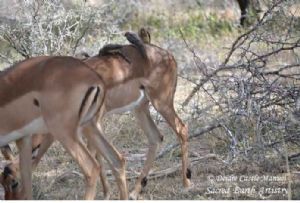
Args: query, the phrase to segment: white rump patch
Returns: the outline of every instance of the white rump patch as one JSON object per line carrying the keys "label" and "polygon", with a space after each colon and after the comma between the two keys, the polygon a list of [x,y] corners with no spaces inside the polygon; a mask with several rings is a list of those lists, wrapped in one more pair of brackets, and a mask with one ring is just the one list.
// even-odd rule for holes
{"label": "white rump patch", "polygon": [[143,89],[142,91],[140,88],[140,97],[135,101],[127,105],[120,108],[117,108],[110,111],[106,113],[106,115],[117,114],[124,113],[130,111],[131,111],[136,108],[136,107],[140,105],[140,104],[144,98],[145,97],[145,93]]}
{"label": "white rump patch", "polygon": [[33,134],[39,134],[37,133],[43,134],[48,132],[48,130],[43,118],[41,117],[40,117],[33,120],[29,123],[21,128],[11,132],[5,135],[0,135],[0,147],[1,147],[11,142],[19,139],[26,136],[30,136]]}

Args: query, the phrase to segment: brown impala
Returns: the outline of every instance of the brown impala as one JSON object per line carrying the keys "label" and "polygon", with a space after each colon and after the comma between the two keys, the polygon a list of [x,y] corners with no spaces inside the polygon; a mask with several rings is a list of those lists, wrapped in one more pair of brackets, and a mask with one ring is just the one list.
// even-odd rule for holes
{"label": "brown impala", "polygon": [[[136,199],[147,181],[147,176],[155,158],[158,147],[163,140],[163,137],[158,130],[150,115],[149,108],[149,100],[156,110],[161,114],[176,133],[180,141],[182,153],[182,169],[183,185],[188,188],[190,184],[191,171],[188,168],[188,132],[187,128],[176,113],[173,105],[177,79],[177,67],[176,62],[171,53],[161,48],[150,43],[150,35],[146,30],[142,29],[139,31],[140,39],[133,33],[126,33],[125,36],[134,45],[110,45],[106,46],[100,50],[99,55],[87,58],[84,62],[101,76],[107,89],[103,110],[98,115],[98,124],[100,123],[104,115],[114,113],[119,113],[127,111],[134,111],[134,114],[147,137],[149,142],[149,148],[145,165],[139,177],[136,182],[134,190],[130,194],[130,199]],[[34,147],[38,146],[39,150],[37,155],[34,160],[34,165],[36,165],[44,153],[51,144],[51,136],[47,136],[39,146],[40,140]],[[108,190],[108,185],[103,170],[100,174],[104,190],[105,198],[109,197]],[[88,137],[94,132],[90,128],[86,128],[81,132]],[[101,166],[101,160],[100,155],[104,155],[111,152],[106,150],[97,156]],[[94,155],[94,146],[89,146]],[[40,135],[35,138],[41,140]],[[98,126],[101,132],[101,127]],[[143,43],[140,38],[145,42]]]}
{"label": "brown impala", "polygon": [[[120,155],[106,140],[94,121],[95,115],[101,115],[104,100],[105,90],[102,80],[97,74],[80,60],[69,57],[36,57],[19,63],[1,73],[0,78],[0,146],[3,146],[12,141],[17,141],[20,152],[20,169],[24,195],[18,198],[32,199],[31,182],[31,135],[35,133],[46,133],[50,134],[59,141],[81,167],[86,179],[86,188],[85,199],[94,199],[97,178],[100,169],[97,162],[90,154],[78,137],[79,131],[88,127],[94,132],[88,136],[95,144],[97,152],[105,157],[109,157],[115,161],[112,169],[115,173],[116,179],[120,188],[120,197],[126,200],[127,196],[124,161]],[[6,198],[11,198],[12,191],[16,191],[17,183],[3,186],[10,193],[6,193]],[[6,182],[11,178],[9,167],[2,174],[1,181]],[[105,150],[111,152],[108,154],[102,154]]]}

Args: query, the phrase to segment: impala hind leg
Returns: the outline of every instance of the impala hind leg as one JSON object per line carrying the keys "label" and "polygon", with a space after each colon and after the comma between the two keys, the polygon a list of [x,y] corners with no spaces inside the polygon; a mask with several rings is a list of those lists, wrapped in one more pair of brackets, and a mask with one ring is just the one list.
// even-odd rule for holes
{"label": "impala hind leg", "polygon": [[147,137],[149,145],[147,156],[144,166],[144,167],[140,175],[136,181],[134,189],[130,194],[130,199],[137,199],[143,187],[145,187],[147,183],[147,176],[151,168],[156,157],[156,152],[159,146],[163,140],[163,136],[160,133],[152,118],[151,117],[149,109],[149,102],[142,104],[140,107],[135,110],[134,114],[142,129]]}
{"label": "impala hind leg", "polygon": [[121,154],[115,149],[115,147],[110,144],[106,139],[100,125],[95,122],[97,121],[93,121],[86,125],[85,128],[89,128],[89,133],[91,134],[87,135],[91,141],[91,142],[97,150],[97,154],[101,154],[105,159],[110,166],[115,177],[120,193],[120,199],[128,199],[128,193],[126,181],[125,166],[125,160]]}
{"label": "impala hind leg", "polygon": [[96,158],[100,166],[100,180],[103,188],[103,192],[104,198],[105,200],[109,200],[110,198],[110,191],[108,182],[106,176],[105,168],[104,168],[102,156],[100,154],[96,154]]}
{"label": "impala hind leg", "polygon": [[76,132],[69,131],[65,130],[66,131],[56,132],[54,138],[55,138],[59,141],[81,168],[83,173],[85,177],[86,182],[85,199],[88,200],[92,200],[95,198],[96,190],[97,179],[99,172],[99,167],[96,161],[90,154],[87,149],[82,143],[81,141],[74,136]]}
{"label": "impala hind leg", "polygon": [[49,117],[45,121],[48,125],[48,129],[50,130],[50,134],[52,135],[54,139],[58,140],[77,163],[80,167],[85,177],[86,185],[85,192],[85,196],[84,196],[86,200],[92,200],[95,198],[96,190],[97,179],[99,172],[99,167],[95,159],[91,155],[83,144],[79,138],[77,124],[75,118],[74,120],[65,118],[62,117],[68,114],[65,113],[60,117],[62,120],[55,119],[55,117]]}
{"label": "impala hind leg", "polygon": [[87,139],[87,146],[89,151],[94,158],[95,156],[99,164],[100,170],[100,179],[103,189],[103,193],[104,199],[108,200],[110,197],[110,191],[108,182],[106,176],[105,168],[103,166],[103,162],[101,154],[97,154],[97,150],[92,143],[92,141],[89,137],[93,135],[89,135],[92,133],[89,128],[84,128],[83,130],[84,135],[86,135]]}
{"label": "impala hind leg", "polygon": [[151,102],[156,110],[160,113],[175,132],[178,138],[181,146],[182,160],[182,170],[183,186],[187,188],[191,186],[191,171],[188,167],[188,129],[186,125],[184,124],[176,113],[173,104],[173,99],[170,97],[163,97],[157,98],[159,97],[150,96],[151,100]]}

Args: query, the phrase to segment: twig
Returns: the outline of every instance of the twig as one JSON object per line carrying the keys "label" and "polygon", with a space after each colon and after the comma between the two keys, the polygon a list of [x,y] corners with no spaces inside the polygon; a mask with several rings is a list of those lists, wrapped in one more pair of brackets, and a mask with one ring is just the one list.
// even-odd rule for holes
{"label": "twig", "polygon": [[75,54],[78,47],[79,43],[85,35],[90,27],[90,23],[92,19],[93,16],[91,15],[88,21],[86,26],[79,37],[77,39],[74,46],[73,51],[73,55]]}
{"label": "twig", "polygon": [[295,153],[297,154],[293,154],[289,156],[288,155],[288,160],[291,161],[291,160],[296,158],[299,157],[300,157],[300,153]]}
{"label": "twig", "polygon": [[[228,63],[234,52],[242,45],[243,45],[250,35],[252,33],[258,29],[265,21],[266,17],[270,15],[273,10],[279,5],[284,2],[284,0],[280,0],[273,4],[271,8],[266,11],[263,16],[260,20],[253,28],[239,36],[234,42],[231,47],[224,61],[219,67],[218,69],[209,74],[207,74],[205,78],[201,79],[199,83],[196,85],[188,96],[183,103],[182,106],[186,106],[205,83],[206,83],[214,76],[219,72],[228,69],[238,68],[240,65],[235,66],[229,65],[228,67]],[[194,54],[193,50],[192,53]]]}
{"label": "twig", "polygon": [[[220,123],[215,123],[211,124],[205,127],[200,129],[199,131],[194,134],[190,136],[189,137],[189,141],[192,138],[198,137],[202,135],[215,129],[216,128],[221,127]],[[170,145],[164,149],[157,155],[156,159],[158,159],[162,158],[165,154],[169,152],[174,148],[179,146],[179,143],[174,143]]]}
{"label": "twig", "polygon": [[284,137],[283,136],[282,143],[283,141],[283,146],[285,151],[285,155],[286,167],[287,171],[288,185],[288,200],[291,200],[292,196],[291,191],[291,174],[289,165],[288,152],[288,151]]}
{"label": "twig", "polygon": [[[172,167],[155,172],[150,172],[148,176],[147,175],[147,179],[152,179],[159,178],[172,175],[173,174],[179,170],[181,170],[181,164],[178,164]],[[215,154],[207,154],[207,155],[200,157],[195,158],[190,160],[190,166],[193,166],[197,164],[204,159],[209,159],[214,158],[218,160],[220,160],[220,158]],[[134,179],[138,177],[138,175],[134,175],[134,176],[127,177],[127,181],[128,180]]]}
{"label": "twig", "polygon": [[9,59],[9,58],[4,55],[0,53],[0,58],[2,58],[6,63],[10,64],[10,65],[14,63],[14,62]]}

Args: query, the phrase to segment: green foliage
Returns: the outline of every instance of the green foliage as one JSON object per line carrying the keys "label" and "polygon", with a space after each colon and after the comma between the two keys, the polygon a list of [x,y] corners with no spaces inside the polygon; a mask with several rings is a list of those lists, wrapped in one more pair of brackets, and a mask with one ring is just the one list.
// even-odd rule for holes
{"label": "green foliage", "polygon": [[181,26],[181,28],[186,37],[193,39],[205,36],[211,36],[216,37],[220,36],[225,35],[233,31],[232,23],[226,20],[222,19],[215,14],[214,14],[207,16],[207,17],[200,13],[199,13],[194,16],[191,16],[186,23]]}
{"label": "green foliage", "polygon": [[152,27],[158,28],[158,29],[162,28],[165,24],[164,22],[163,15],[151,15],[153,16],[149,16],[149,18],[147,20],[147,25],[148,25]]}
{"label": "green foliage", "polygon": [[159,30],[158,37],[165,38],[169,37],[176,38],[181,38],[180,29],[185,37],[190,40],[200,40],[209,36],[215,38],[226,35],[230,34],[234,30],[232,22],[226,19],[222,19],[221,17],[216,14],[212,14],[207,16],[200,10],[195,11],[187,13],[182,12],[180,13],[176,13],[176,17],[170,15],[172,14],[166,12],[160,13],[154,13],[137,16],[137,18],[133,19],[124,26],[126,27],[130,27],[137,31],[141,25],[145,25],[155,30]]}

